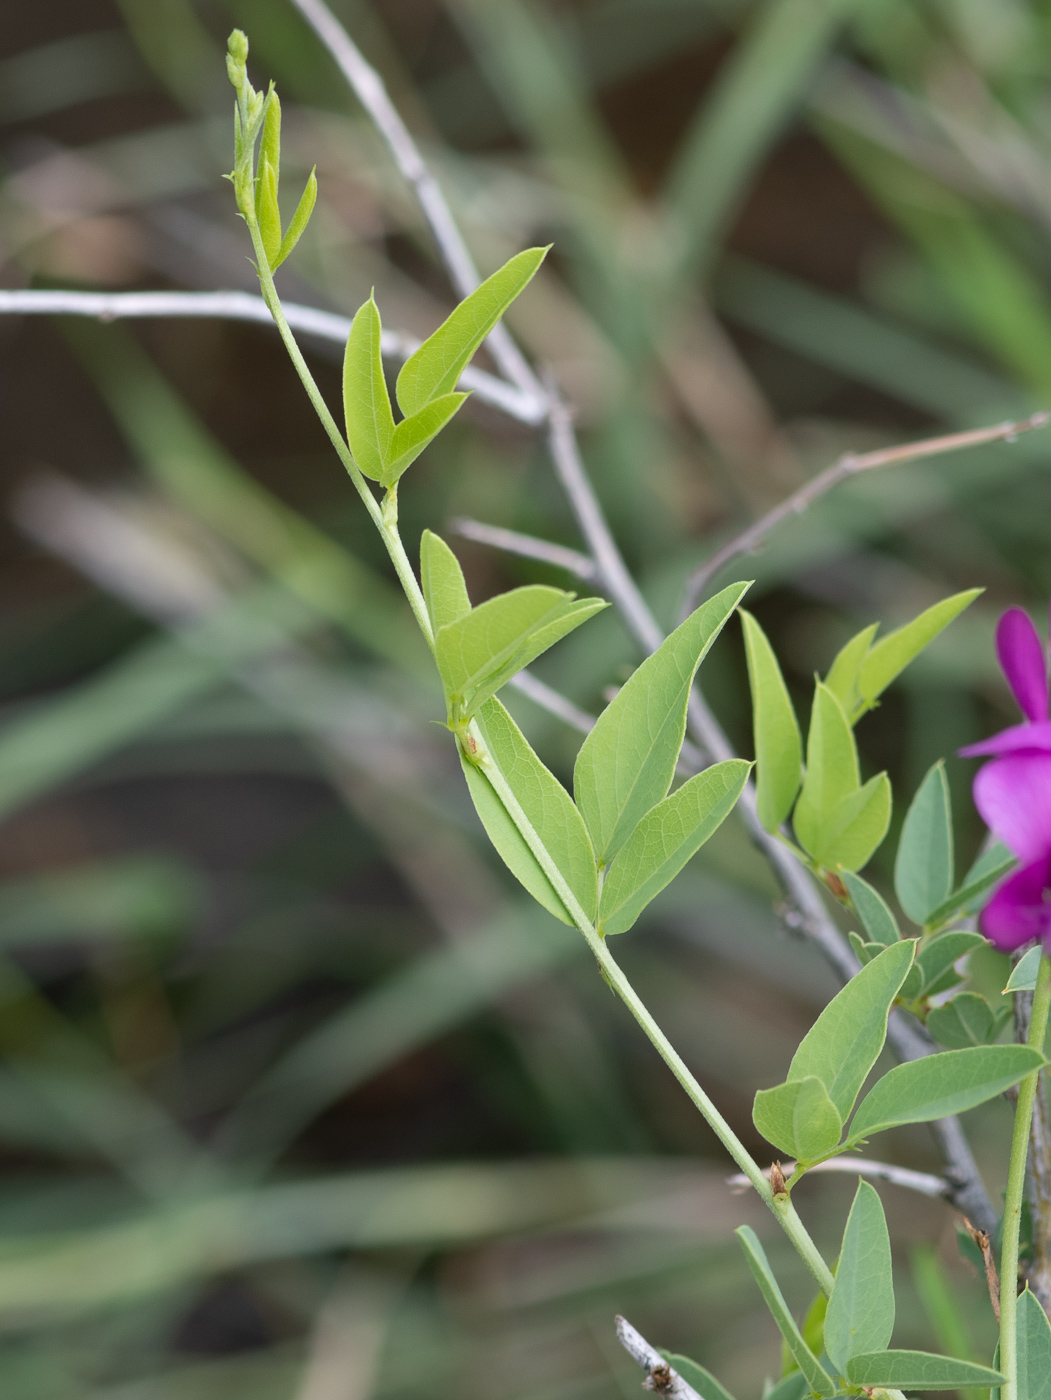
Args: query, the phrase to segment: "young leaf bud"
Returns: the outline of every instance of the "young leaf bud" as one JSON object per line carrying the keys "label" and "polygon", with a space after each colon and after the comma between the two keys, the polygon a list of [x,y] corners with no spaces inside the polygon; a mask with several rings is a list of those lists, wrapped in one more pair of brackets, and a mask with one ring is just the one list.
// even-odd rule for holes
{"label": "young leaf bud", "polygon": [[272,83],[266,98],[265,113],[260,151],[260,168],[265,161],[269,164],[273,172],[275,188],[279,187],[280,173],[280,147],[281,105]]}
{"label": "young leaf bud", "polygon": [[228,37],[228,54],[237,65],[243,68],[246,64],[249,48],[247,37],[241,29],[234,29]]}

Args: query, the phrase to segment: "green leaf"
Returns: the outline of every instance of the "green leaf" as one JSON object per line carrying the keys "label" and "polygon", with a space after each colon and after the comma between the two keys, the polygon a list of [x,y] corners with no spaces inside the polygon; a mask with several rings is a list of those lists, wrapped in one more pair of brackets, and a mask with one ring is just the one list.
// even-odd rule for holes
{"label": "green leaf", "polygon": [[917,1351],[888,1350],[855,1356],[849,1363],[846,1374],[854,1385],[926,1390],[939,1389],[959,1389],[967,1387],[986,1387],[1001,1383],[1003,1378],[1000,1373],[974,1363]]}
{"label": "green leaf", "polygon": [[264,117],[259,151],[260,163],[266,161],[273,169],[276,185],[280,174],[281,104],[277,93],[272,84],[265,98]]}
{"label": "green leaf", "polygon": [[543,651],[608,604],[598,599],[575,600],[574,594],[543,585],[532,585],[509,591],[485,602],[463,617],[440,628],[435,639],[437,665],[450,697],[466,702],[464,714],[471,715],[485,699]]}
{"label": "green leaf", "polygon": [[848,1143],[853,1143],[891,1127],[903,1124],[929,1121],[963,1112],[998,1095],[1044,1064],[1043,1056],[1036,1049],[1015,1045],[995,1045],[947,1051],[897,1066],[880,1079],[861,1103],[850,1127]]}
{"label": "green leaf", "polygon": [[1017,1346],[1017,1400],[1051,1400],[1051,1323],[1040,1304],[1027,1286],[1018,1299],[1016,1324]]}
{"label": "green leaf", "polygon": [[921,651],[981,593],[983,589],[970,589],[945,599],[925,611],[911,622],[891,633],[873,645],[861,667],[858,686],[864,704],[870,707],[876,699]]}
{"label": "green leaf", "polygon": [[283,238],[276,259],[271,265],[274,270],[283,263],[294,249],[310,221],[316,202],[318,190],[315,166],[311,171],[303,193]]}
{"label": "green leaf", "polygon": [[[597,902],[597,877],[592,847],[582,820],[568,793],[538,758],[502,704],[493,697],[482,706],[476,721],[490,754],[507,781],[524,812],[588,917],[594,919]],[[472,799],[492,843],[513,874],[542,905],[568,925],[574,922],[481,768],[462,759]]]}
{"label": "green leaf", "polygon": [[444,427],[469,397],[468,393],[457,392],[439,396],[411,417],[405,419],[396,426],[389,445],[389,458],[384,467],[380,484],[388,488],[393,485]]}
{"label": "green leaf", "polygon": [[451,393],[468,362],[511,304],[532,279],[546,255],[548,248],[535,248],[520,252],[469,295],[403,365],[396,383],[396,397],[403,414],[409,419],[434,399]]}
{"label": "green leaf", "polygon": [[885,836],[890,823],[892,800],[890,783],[886,773],[881,773],[872,778],[856,793],[844,798],[832,814],[824,833],[826,843],[822,862],[845,871],[855,871],[866,864]]}
{"label": "green leaf", "polygon": [[919,995],[929,996],[948,989],[963,978],[955,972],[954,964],[962,957],[986,942],[981,935],[965,931],[944,933],[927,943],[917,955],[916,964],[922,974]]}
{"label": "green leaf", "polygon": [[861,965],[866,965],[887,946],[881,943],[864,941],[855,931],[849,931],[847,936],[851,946]]}
{"label": "green leaf", "polygon": [[850,1358],[860,1354],[882,1351],[889,1345],[893,1331],[895,1315],[891,1249],[883,1208],[877,1192],[866,1181],[860,1181],[845,1228],[833,1290],[828,1303],[824,1326],[824,1343],[829,1357],[841,1374],[846,1373]]}
{"label": "green leaf", "polygon": [[797,719],[775,654],[760,626],[750,614],[742,609],[740,613],[744,636],[753,711],[753,731],[756,762],[756,796],[759,818],[765,830],[774,833],[790,813],[802,780],[802,743]]}
{"label": "green leaf", "polygon": [[395,427],[381,359],[381,322],[374,296],[370,296],[354,317],[345,352],[343,374],[343,398],[348,444],[360,470],[373,480],[381,481],[389,458]]}
{"label": "green leaf", "polygon": [[282,240],[282,235],[276,173],[268,161],[262,158],[259,163],[256,184],[256,216],[267,262],[271,269],[275,268]]}
{"label": "green leaf", "polygon": [[678,1374],[705,1400],[735,1400],[732,1395],[707,1369],[686,1356],[661,1350],[661,1354]]}
{"label": "green leaf", "polygon": [[459,621],[470,612],[471,606],[461,567],[455,554],[440,536],[425,529],[421,537],[420,552],[421,585],[433,629],[437,632],[443,626]]}
{"label": "green leaf", "polygon": [[884,1047],[889,1011],[913,962],[915,944],[909,939],[888,946],[848,982],[826,1007],[799,1046],[788,1070],[789,1083],[812,1075],[822,1081],[843,1122],[848,1118],[861,1087]]}
{"label": "green leaf", "polygon": [[959,993],[945,1005],[931,1009],[927,1016],[926,1025],[931,1034],[942,1044],[952,1050],[990,1043],[999,1032],[1010,1012],[1005,1006],[1000,1014],[995,1013],[985,998],[977,993],[968,991]]}
{"label": "green leaf", "polygon": [[866,881],[854,872],[845,871],[843,878],[855,909],[871,941],[887,945],[899,940],[901,936],[895,916],[880,894]]}
{"label": "green leaf", "polygon": [[753,1122],[760,1133],[777,1148],[799,1161],[810,1161],[834,1150],[842,1137],[842,1119],[821,1081],[816,1076],[808,1076],[757,1092],[753,1103]]}
{"label": "green leaf", "polygon": [[576,800],[590,832],[601,865],[610,863],[643,816],[668,793],[684,736],[689,695],[697,668],[749,585],[737,582],[704,603],[637,669],[606,708],[579,750],[573,775]]}
{"label": "green leaf", "polygon": [[954,881],[953,833],[950,797],[943,760],[938,760],[927,773],[906,814],[898,847],[895,865],[895,890],[902,908],[915,923],[923,926],[950,895]]}
{"label": "green leaf", "polygon": [[862,703],[858,685],[860,670],[879,625],[875,622],[848,641],[834,659],[824,683],[836,696],[849,720],[860,714]]}
{"label": "green leaf", "polygon": [[1004,989],[1004,994],[1022,991],[1034,991],[1036,986],[1036,980],[1043,948],[1039,945],[1027,952],[1015,966]]}
{"label": "green leaf", "polygon": [[821,865],[855,870],[866,862],[882,839],[889,823],[891,802],[889,782],[882,773],[860,788],[857,751],[853,733],[839,700],[824,684],[817,682],[808,738],[806,776],[793,819],[795,834],[809,854]]}
{"label": "green leaf", "polygon": [[832,1397],[837,1389],[831,1378],[806,1344],[780,1290],[758,1238],[749,1226],[741,1226],[735,1232],[741,1242],[746,1258],[766,1303],[783,1337],[814,1395],[821,1397]]}
{"label": "green leaf", "polygon": [[802,1400],[807,1391],[806,1379],[798,1369],[794,1369],[791,1373],[785,1376],[765,1395],[764,1400]]}
{"label": "green leaf", "polygon": [[752,765],[740,759],[722,761],[694,776],[643,816],[610,866],[603,887],[600,909],[600,927],[607,935],[623,932],[631,927],[647,904],[670,882],[723,821],[738,801]]}

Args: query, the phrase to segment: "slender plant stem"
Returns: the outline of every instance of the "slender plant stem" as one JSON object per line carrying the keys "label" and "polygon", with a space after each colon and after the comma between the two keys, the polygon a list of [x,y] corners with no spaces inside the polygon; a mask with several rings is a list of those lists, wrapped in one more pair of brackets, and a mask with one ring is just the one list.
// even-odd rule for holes
{"label": "slender plant stem", "polygon": [[770,1182],[697,1081],[613,957],[606,941],[598,932],[555,863],[500,770],[488,752],[477,726],[471,726],[472,747],[471,758],[487,777],[500,800],[594,954],[609,985],[617,993],[688,1096],[781,1225],[823,1292],[830,1295],[833,1282],[832,1274],[802,1222],[787,1193],[773,1194]]}
{"label": "slender plant stem", "polygon": [[[1036,1069],[1019,1085],[1011,1147],[1003,1225],[1000,1284],[1000,1368],[1006,1378],[1001,1391],[1001,1400],[1019,1400],[1017,1392],[1017,1316],[1019,1236],[1032,1115],[1041,1069]],[[1051,1004],[1051,962],[1045,953],[1040,962],[1026,1044],[1043,1052]]]}

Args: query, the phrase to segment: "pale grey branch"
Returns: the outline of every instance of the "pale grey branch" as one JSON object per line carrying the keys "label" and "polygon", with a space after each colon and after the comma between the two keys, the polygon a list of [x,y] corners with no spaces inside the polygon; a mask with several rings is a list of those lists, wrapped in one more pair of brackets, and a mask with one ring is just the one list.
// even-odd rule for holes
{"label": "pale grey branch", "polygon": [[[21,289],[0,291],[0,314],[80,315],[107,321],[126,318],[193,317],[231,319],[273,325],[271,314],[261,297],[239,290],[208,292],[109,292]],[[485,371],[469,366],[460,377],[459,388],[472,391],[478,398],[514,418],[530,425],[540,424],[547,415],[547,405],[542,393],[526,392]],[[352,322],[340,314],[296,303],[282,303],[288,322],[294,330],[343,345],[346,341]],[[380,346],[385,357],[402,362],[418,348],[421,341],[400,332],[384,329]]]}
{"label": "pale grey branch", "polygon": [[[943,1177],[902,1167],[892,1164],[845,1155],[830,1158],[808,1169],[808,1174],[815,1172],[838,1173],[863,1176],[875,1180],[881,1180],[931,1198],[950,1198],[953,1193],[952,1184]],[[727,1178],[727,1183],[737,1194],[751,1188],[748,1178],[742,1173]],[[796,1165],[793,1161],[781,1164],[783,1175],[789,1178]],[[763,1173],[769,1178],[769,1168]]]}
{"label": "pale grey branch", "polygon": [[469,518],[460,517],[450,521],[450,528],[459,536],[525,557],[532,558],[569,572],[586,581],[595,581],[598,571],[593,561],[581,552],[508,529],[487,525]]}
{"label": "pale grey branch", "polygon": [[687,1383],[626,1319],[619,1315],[615,1319],[618,1340],[631,1357],[648,1373],[643,1387],[655,1392],[669,1400],[704,1400],[703,1396]]}

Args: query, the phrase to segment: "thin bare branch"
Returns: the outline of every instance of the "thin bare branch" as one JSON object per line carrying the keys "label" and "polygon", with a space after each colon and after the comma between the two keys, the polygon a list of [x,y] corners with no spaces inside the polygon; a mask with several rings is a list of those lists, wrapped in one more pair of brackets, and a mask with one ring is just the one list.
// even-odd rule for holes
{"label": "thin bare branch", "polygon": [[[329,52],[391,152],[398,169],[412,187],[432,233],[452,283],[461,298],[471,293],[480,282],[479,274],[439,184],[427,166],[413,138],[394,105],[379,74],[365,59],[349,35],[321,0],[291,0]],[[542,399],[543,388],[502,323],[492,331],[486,342],[502,374],[524,394]]]}
{"label": "thin bare branch", "polygon": [[[831,1158],[808,1169],[808,1174],[815,1172],[840,1173],[863,1176],[875,1180],[882,1180],[931,1198],[951,1198],[953,1190],[952,1184],[943,1177],[902,1167],[892,1164],[845,1155]],[[744,1174],[736,1174],[727,1178],[727,1183],[736,1195],[750,1188],[750,1183]],[[796,1164],[789,1161],[780,1165],[785,1177],[790,1176]],[[770,1177],[771,1167],[764,1174]]]}
{"label": "thin bare branch", "polygon": [[643,1384],[644,1388],[670,1400],[705,1400],[702,1396],[682,1378],[657,1350],[624,1318],[618,1314],[616,1318],[616,1328],[618,1340],[627,1352],[647,1373],[647,1379]]}
{"label": "thin bare branch", "polygon": [[[0,290],[0,314],[72,315],[87,316],[105,321],[128,318],[195,317],[242,320],[273,326],[272,316],[261,297],[243,291],[191,292],[141,292],[119,293],[32,289],[28,290]],[[473,391],[478,398],[519,421],[536,426],[546,417],[547,405],[544,396],[526,392],[485,371],[469,366],[460,377],[459,388]],[[351,323],[348,317],[301,304],[283,303],[287,320],[294,330],[343,345],[347,339]],[[400,332],[384,329],[380,346],[385,357],[395,361],[405,361],[419,346],[420,340]]]}
{"label": "thin bare branch", "polygon": [[595,717],[577,706],[558,691],[549,686],[527,670],[523,670],[513,677],[510,684],[521,693],[545,710],[583,734],[589,733],[596,722]]}
{"label": "thin bare branch", "polygon": [[586,581],[596,581],[598,571],[593,561],[581,552],[545,541],[513,530],[487,525],[469,518],[459,517],[450,522],[451,530],[462,537],[522,556],[538,560],[569,572]]}
{"label": "thin bare branch", "polygon": [[816,500],[848,478],[873,469],[998,441],[1014,441],[1020,434],[1046,426],[1051,419],[1049,412],[1038,412],[1023,420],[916,441],[863,454],[847,453],[761,517],[745,530],[725,544],[691,573],[686,582],[680,615],[683,619],[694,610],[704,589],[726,564],[741,554],[755,552],[774,528],[793,515],[801,514]]}

